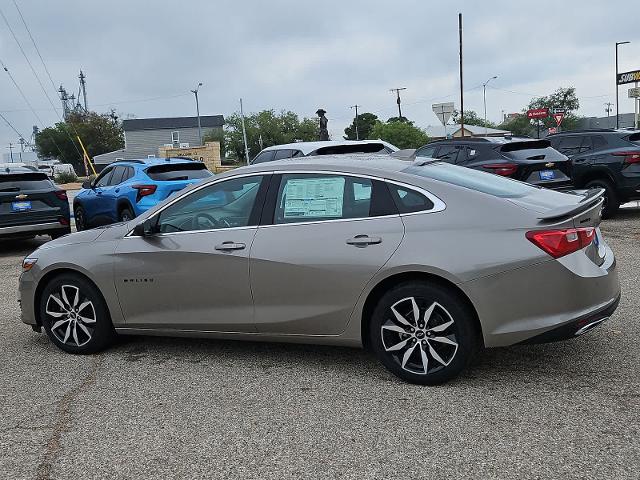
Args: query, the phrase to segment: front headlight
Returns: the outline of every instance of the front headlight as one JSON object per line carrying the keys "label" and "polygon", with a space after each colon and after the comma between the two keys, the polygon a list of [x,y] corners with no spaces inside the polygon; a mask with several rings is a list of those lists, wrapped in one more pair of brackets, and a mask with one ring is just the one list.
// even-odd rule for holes
{"label": "front headlight", "polygon": [[37,263],[37,258],[29,257],[25,257],[22,263],[22,269],[23,273],[25,273],[31,270],[33,266]]}

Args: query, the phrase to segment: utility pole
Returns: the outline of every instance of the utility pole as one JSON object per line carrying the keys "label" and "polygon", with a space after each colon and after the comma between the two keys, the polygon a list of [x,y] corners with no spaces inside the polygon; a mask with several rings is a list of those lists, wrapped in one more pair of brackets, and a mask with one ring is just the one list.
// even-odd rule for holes
{"label": "utility pole", "polygon": [[610,115],[611,110],[612,112],[612,107],[613,103],[611,102],[606,102],[604,103],[605,107],[605,111],[608,118]]}
{"label": "utility pole", "polygon": [[493,76],[483,83],[483,93],[484,113],[485,133],[485,137],[487,134],[487,116],[486,97],[486,87],[491,80],[496,79],[497,79],[497,76]]}
{"label": "utility pole", "polygon": [[622,42],[616,42],[615,47],[615,73],[616,73],[615,77],[616,99],[616,129],[620,128],[619,127],[619,97],[618,74],[618,46],[631,43],[628,41]]}
{"label": "utility pole", "polygon": [[358,121],[358,109],[359,105],[356,104],[356,105],[350,107],[351,109],[355,109],[354,126],[355,126],[356,140],[359,140]]}
{"label": "utility pole", "polygon": [[58,91],[60,94],[60,99],[62,103],[63,113],[63,117],[65,121],[67,120],[69,113],[69,107],[68,103],[69,99],[68,95],[66,91],[62,85],[60,85],[60,87]]}
{"label": "utility pole", "polygon": [[401,109],[401,102],[400,91],[406,90],[408,88],[404,87],[399,87],[401,88],[393,88],[389,90],[392,92],[396,92],[397,98],[398,113],[399,117],[399,121],[403,121],[403,119]]}
{"label": "utility pole", "polygon": [[458,17],[459,29],[459,65],[460,87],[460,105],[461,103],[460,112],[461,136],[464,137],[464,110],[463,77],[463,28],[462,13],[459,13]]}
{"label": "utility pole", "polygon": [[83,100],[83,104],[85,112],[89,111],[88,110],[87,98],[86,91],[86,83],[85,79],[86,77],[82,71],[81,69],[80,72],[79,77],[80,81],[80,85],[81,93]]}
{"label": "utility pole", "polygon": [[10,162],[13,163],[14,163],[13,156],[13,151],[12,153],[13,148],[13,144],[10,142],[8,147],[10,151]]}
{"label": "utility pole", "polygon": [[200,81],[195,89],[190,91],[195,94],[195,96],[197,115],[198,132],[199,138],[199,144],[203,146],[202,139],[201,120],[199,110],[199,105],[198,94],[199,88],[203,85]]}
{"label": "utility pole", "polygon": [[245,150],[245,156],[247,165],[249,165],[250,161],[249,160],[249,153],[246,133],[245,122],[243,110],[243,102],[241,97],[240,99],[240,110],[242,127],[244,144]]}

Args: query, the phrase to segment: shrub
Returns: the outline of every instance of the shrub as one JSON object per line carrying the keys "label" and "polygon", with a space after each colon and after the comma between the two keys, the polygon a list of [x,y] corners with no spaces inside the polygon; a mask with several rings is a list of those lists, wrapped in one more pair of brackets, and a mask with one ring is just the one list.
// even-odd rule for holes
{"label": "shrub", "polygon": [[63,184],[77,182],[78,178],[75,174],[68,172],[64,172],[57,174],[55,177],[55,182],[58,184]]}

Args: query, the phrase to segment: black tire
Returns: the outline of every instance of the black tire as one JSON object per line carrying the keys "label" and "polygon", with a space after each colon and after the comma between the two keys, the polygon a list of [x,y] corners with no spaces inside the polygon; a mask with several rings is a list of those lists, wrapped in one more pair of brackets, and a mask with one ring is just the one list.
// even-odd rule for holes
{"label": "black tire", "polygon": [[603,179],[598,179],[588,182],[585,186],[586,189],[597,189],[601,188],[605,190],[604,199],[604,203],[602,211],[602,218],[606,219],[614,217],[620,206],[620,200],[614,186],[609,180]]}
{"label": "black tire", "polygon": [[86,229],[87,228],[86,221],[86,215],[84,209],[80,206],[76,206],[74,209],[74,214],[76,229],[77,231],[81,231]]}
{"label": "black tire", "polygon": [[[428,385],[440,384],[455,378],[469,363],[481,344],[480,334],[477,330],[474,312],[470,308],[455,292],[441,286],[422,281],[415,281],[401,284],[391,289],[380,298],[372,316],[369,331],[371,347],[378,358],[387,369],[402,380],[415,384]],[[426,326],[423,322],[426,310],[435,305]],[[414,318],[412,297],[419,310],[417,325]],[[403,324],[393,312],[392,307],[406,320],[407,324]],[[395,350],[387,350],[402,344],[408,347]],[[424,354],[427,358],[426,374],[424,370]],[[443,338],[457,346],[445,342]],[[406,365],[402,365],[406,356]]]}
{"label": "black tire", "polygon": [[121,209],[119,213],[119,218],[118,218],[120,222],[127,222],[135,218],[135,216],[131,210],[130,208],[126,207],[122,209]]}
{"label": "black tire", "polygon": [[[101,294],[95,286],[83,276],[69,273],[64,273],[53,278],[45,286],[40,297],[38,306],[43,327],[50,340],[60,349],[67,352],[77,354],[89,354],[103,350],[113,342],[116,336],[106,304]],[[77,288],[78,298],[75,294]]]}

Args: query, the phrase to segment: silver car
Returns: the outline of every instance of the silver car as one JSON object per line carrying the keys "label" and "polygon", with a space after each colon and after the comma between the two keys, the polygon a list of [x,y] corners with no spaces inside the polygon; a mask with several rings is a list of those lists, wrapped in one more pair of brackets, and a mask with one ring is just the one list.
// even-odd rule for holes
{"label": "silver car", "polygon": [[409,163],[386,156],[342,156],[277,161],[237,169],[186,189],[131,222],[76,233],[45,244],[25,259],[19,285],[23,320],[39,332],[42,327],[55,345],[70,353],[93,353],[110,345],[118,333],[225,338],[369,347],[387,369],[408,382],[437,385],[458,375],[479,348],[550,341],[580,336],[608,318],[618,305],[620,291],[615,258],[598,229],[602,204],[601,190],[578,195],[555,192],[502,177],[432,160]]}

